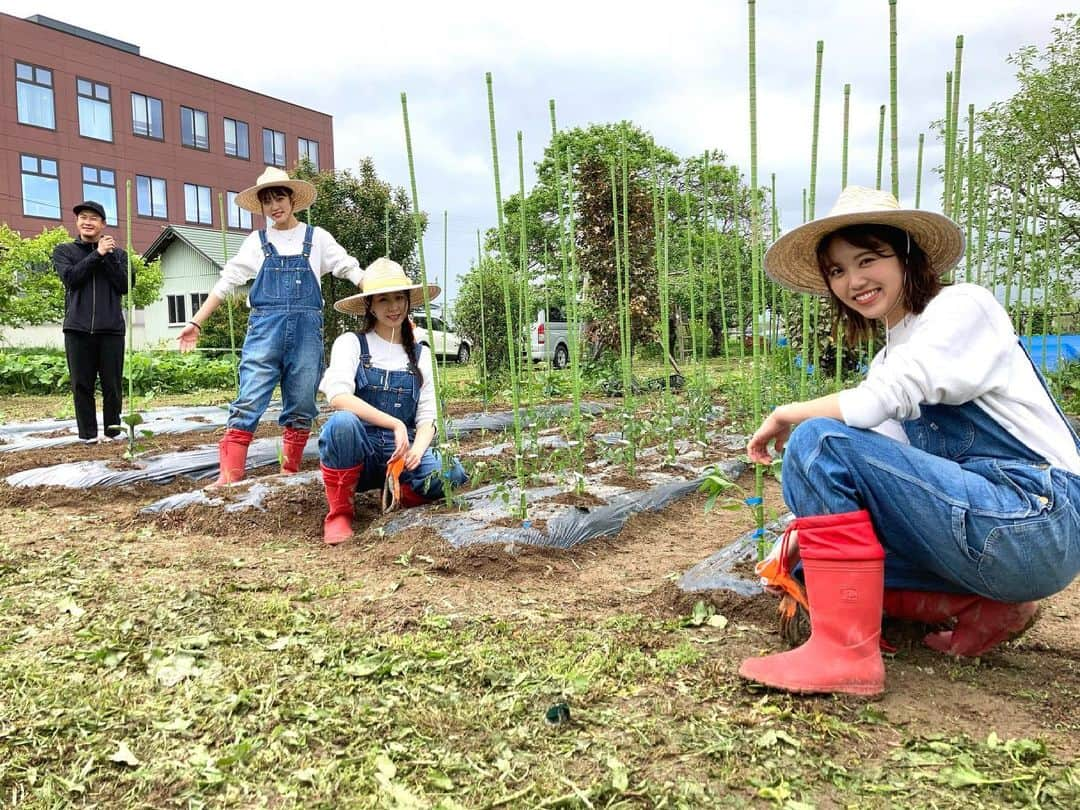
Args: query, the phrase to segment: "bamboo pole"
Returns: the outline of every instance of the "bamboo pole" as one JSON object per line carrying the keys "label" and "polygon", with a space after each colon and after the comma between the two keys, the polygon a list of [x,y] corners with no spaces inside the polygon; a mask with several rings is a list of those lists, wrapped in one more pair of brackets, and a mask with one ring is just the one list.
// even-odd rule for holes
{"label": "bamboo pole", "polygon": [[916,175],[915,208],[919,208],[921,203],[921,194],[924,147],[924,133],[920,133],[918,137]]}
{"label": "bamboo pole", "polygon": [[484,292],[484,266],[480,232],[479,228],[476,232],[477,248],[477,264],[480,305],[481,333],[480,371],[481,381],[481,390],[483,409],[486,413],[488,402],[487,359],[486,346],[486,322]]}
{"label": "bamboo pole", "polygon": [[879,124],[877,146],[876,177],[876,183],[875,188],[879,191],[882,187],[883,156],[884,144],[885,118],[886,114],[886,105],[882,104],[879,109]]}
{"label": "bamboo pole", "polygon": [[492,75],[489,71],[485,75],[488,103],[489,123],[497,213],[497,225],[500,256],[499,261],[503,266],[501,274],[503,285],[504,311],[507,335],[507,347],[512,388],[515,455],[515,470],[519,488],[519,499],[517,517],[523,520],[527,519],[526,485],[522,454],[522,439],[520,414],[521,398],[517,345],[515,341],[509,282],[510,270],[505,267],[507,252],[499,165]]}
{"label": "bamboo pole", "polygon": [[891,191],[894,197],[899,201],[899,166],[898,143],[898,101],[897,78],[897,31],[896,0],[889,0],[890,38],[890,133],[891,155]]}
{"label": "bamboo pole", "polygon": [[[752,326],[753,400],[753,416],[755,425],[760,424],[762,416],[762,399],[761,360],[759,346],[759,313],[761,301],[757,280],[761,269],[762,217],[758,184],[756,66],[756,26],[754,1],[749,1],[749,92],[750,146],[751,240],[752,296],[753,322]],[[763,472],[762,465],[755,465],[755,493],[753,511],[755,517],[759,559],[763,559],[767,551],[764,535]],[[819,60],[822,47],[823,43],[819,45]]]}

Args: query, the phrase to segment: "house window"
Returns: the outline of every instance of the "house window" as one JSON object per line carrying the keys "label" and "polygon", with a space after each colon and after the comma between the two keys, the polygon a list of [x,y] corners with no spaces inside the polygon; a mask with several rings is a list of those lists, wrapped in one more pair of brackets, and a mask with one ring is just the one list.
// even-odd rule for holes
{"label": "house window", "polygon": [[132,92],[131,96],[132,102],[132,116],[133,134],[140,136],[163,140],[163,110],[162,101],[157,98]]}
{"label": "house window", "polygon": [[23,154],[21,158],[21,168],[23,211],[24,215],[60,220],[60,195],[57,160]]}
{"label": "house window", "polygon": [[193,315],[197,312],[209,297],[209,293],[199,292],[190,293],[190,299],[191,311]]}
{"label": "house window", "polygon": [[109,85],[81,78],[76,81],[77,87],[79,120],[80,136],[112,142],[111,96]]}
{"label": "house window", "polygon": [[285,140],[285,133],[269,129],[263,128],[263,137],[264,161],[267,165],[282,167],[286,166]]}
{"label": "house window", "polygon": [[227,191],[227,202],[228,228],[245,229],[250,230],[252,226],[251,212],[239,207],[236,202],[237,192]]}
{"label": "house window", "polygon": [[184,187],[185,195],[185,217],[188,222],[211,225],[212,221],[211,191],[209,187],[185,183]]}
{"label": "house window", "polygon": [[141,216],[165,219],[167,216],[166,179],[136,175],[137,212]]}
{"label": "house window", "polygon": [[168,316],[170,326],[179,326],[186,325],[187,321],[185,296],[181,294],[167,296]]}
{"label": "house window", "polygon": [[307,159],[312,165],[315,171],[319,171],[319,146],[317,141],[302,138],[298,138],[298,151],[300,160]]}
{"label": "house window", "polygon": [[82,169],[82,179],[83,199],[97,201],[103,206],[106,212],[106,223],[114,226],[118,224],[116,186],[114,170],[84,165]]}
{"label": "house window", "polygon": [[228,118],[224,118],[224,142],[226,155],[249,160],[249,148],[248,125],[244,122]]}
{"label": "house window", "polygon": [[51,129],[55,129],[55,115],[52,70],[16,61],[16,91],[19,123]]}
{"label": "house window", "polygon": [[209,150],[208,127],[208,114],[204,111],[181,106],[181,140],[183,145],[194,148],[204,150]]}

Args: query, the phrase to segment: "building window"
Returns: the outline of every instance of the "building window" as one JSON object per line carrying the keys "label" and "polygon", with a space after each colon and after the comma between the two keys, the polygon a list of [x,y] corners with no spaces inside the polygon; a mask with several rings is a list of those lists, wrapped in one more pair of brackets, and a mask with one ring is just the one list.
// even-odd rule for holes
{"label": "building window", "polygon": [[188,321],[185,308],[186,302],[183,294],[167,295],[168,317],[170,326],[185,325]]}
{"label": "building window", "polygon": [[132,92],[131,96],[132,102],[132,114],[133,134],[140,136],[163,140],[163,108],[161,99]]}
{"label": "building window", "polygon": [[19,123],[51,129],[55,129],[55,116],[53,87],[51,70],[16,61],[16,79],[18,118]]}
{"label": "building window", "polygon": [[315,171],[319,171],[319,146],[317,141],[302,138],[298,138],[298,159],[302,160],[306,158],[312,165]]}
{"label": "building window", "polygon": [[237,192],[227,191],[227,198],[228,226],[230,228],[251,230],[252,226],[252,217],[251,212],[239,207],[236,202]]}
{"label": "building window", "polygon": [[208,114],[203,111],[181,106],[181,140],[183,145],[198,149],[209,150],[208,127]]}
{"label": "building window", "polygon": [[111,98],[109,85],[81,78],[77,78],[77,86],[79,121],[80,135],[98,140],[112,141]]}
{"label": "building window", "polygon": [[185,195],[185,217],[188,222],[211,225],[212,221],[211,191],[209,187],[185,183],[184,187]]}
{"label": "building window", "polygon": [[118,224],[117,207],[117,200],[114,170],[83,165],[82,170],[82,179],[83,199],[97,201],[103,206],[106,212],[106,223],[114,226]]}
{"label": "building window", "polygon": [[190,293],[191,312],[194,316],[209,297],[209,293],[200,292]]}
{"label": "building window", "polygon": [[21,167],[23,210],[24,215],[29,216],[42,217],[59,220],[61,216],[60,207],[60,195],[57,160],[23,154],[21,158]]}
{"label": "building window", "polygon": [[285,142],[285,133],[263,128],[263,137],[264,163],[274,166],[285,167],[286,163]]}
{"label": "building window", "polygon": [[136,175],[137,212],[141,216],[165,219],[167,216],[166,179]]}
{"label": "building window", "polygon": [[224,118],[224,142],[226,155],[249,160],[249,148],[248,125],[244,122],[228,118]]}

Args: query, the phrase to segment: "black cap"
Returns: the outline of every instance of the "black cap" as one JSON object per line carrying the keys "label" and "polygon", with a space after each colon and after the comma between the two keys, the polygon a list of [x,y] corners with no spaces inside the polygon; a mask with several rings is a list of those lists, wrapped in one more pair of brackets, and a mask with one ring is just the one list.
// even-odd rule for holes
{"label": "black cap", "polygon": [[88,201],[84,201],[73,208],[73,212],[77,215],[82,211],[87,210],[96,214],[104,221],[107,219],[105,210],[101,204],[95,201],[89,200]]}

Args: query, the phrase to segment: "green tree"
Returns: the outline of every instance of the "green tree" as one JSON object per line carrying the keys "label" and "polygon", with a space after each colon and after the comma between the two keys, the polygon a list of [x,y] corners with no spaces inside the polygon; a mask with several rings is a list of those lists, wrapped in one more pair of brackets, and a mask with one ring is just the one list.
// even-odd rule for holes
{"label": "green tree", "polygon": [[[1043,50],[1026,45],[1007,59],[1016,67],[1018,90],[1011,98],[995,103],[978,116],[974,159],[967,138],[961,138],[960,187],[954,212],[965,228],[971,219],[972,275],[987,285],[1007,285],[1010,301],[1030,300],[1025,287],[1046,290],[1055,309],[1059,309],[1077,294],[1080,277],[1080,16],[1073,13],[1058,15],[1050,41]],[[987,240],[977,238],[985,215]],[[968,181],[969,166],[975,181]]]}
{"label": "green tree", "polygon": [[[73,239],[63,226],[48,229],[33,237],[24,238],[6,225],[0,225],[0,326],[17,327],[61,322],[64,314],[64,293],[63,286],[52,265],[51,256],[55,246]],[[131,299],[136,307],[145,307],[158,299],[163,277],[158,260],[148,265],[137,253],[131,253],[131,261],[137,280]]]}
{"label": "green tree", "polygon": [[[356,174],[347,169],[330,172],[315,172],[310,163],[304,160],[296,167],[295,176],[313,183],[318,193],[315,203],[308,211],[300,213],[300,218],[325,229],[364,267],[387,253],[387,234],[389,234],[389,257],[401,264],[409,275],[415,278],[419,268],[416,246],[416,234],[408,195],[403,187],[394,187],[378,177],[374,163],[369,157],[360,161]],[[352,319],[333,310],[333,302],[358,292],[348,281],[328,276],[323,280],[323,294],[325,302],[325,340],[328,348],[336,337],[353,326]],[[422,215],[422,229],[426,229],[427,217]]]}

